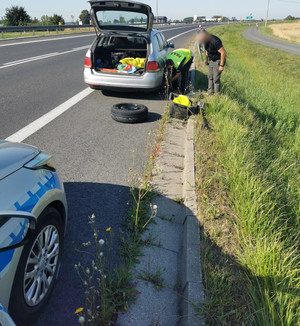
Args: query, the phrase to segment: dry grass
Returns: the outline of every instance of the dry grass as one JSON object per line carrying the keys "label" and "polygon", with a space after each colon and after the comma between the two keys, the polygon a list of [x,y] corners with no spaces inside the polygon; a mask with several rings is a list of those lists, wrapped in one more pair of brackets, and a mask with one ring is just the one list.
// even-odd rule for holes
{"label": "dry grass", "polygon": [[274,35],[283,39],[291,41],[300,43],[300,20],[298,21],[293,23],[277,24],[273,24],[269,26],[271,29]]}

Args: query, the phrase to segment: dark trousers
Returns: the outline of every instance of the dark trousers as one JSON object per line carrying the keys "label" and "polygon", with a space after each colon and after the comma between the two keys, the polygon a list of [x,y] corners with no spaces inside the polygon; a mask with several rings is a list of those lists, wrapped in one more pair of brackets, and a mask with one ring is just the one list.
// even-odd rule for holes
{"label": "dark trousers", "polygon": [[217,94],[220,93],[221,82],[220,81],[221,75],[222,73],[219,69],[220,60],[216,60],[218,61],[210,61],[209,63],[208,82],[208,93],[212,95],[213,91]]}
{"label": "dark trousers", "polygon": [[193,62],[193,58],[191,58],[184,66],[182,69],[181,74],[181,78],[180,87],[179,84],[179,80],[176,80],[172,82],[172,86],[174,91],[178,89],[178,87],[181,94],[185,94],[186,92],[188,82],[189,78],[189,71],[191,66]]}
{"label": "dark trousers", "polygon": [[189,73],[191,66],[193,62],[193,58],[191,58],[185,65],[182,70],[181,78],[180,91],[181,94],[185,94],[187,89],[189,78]]}

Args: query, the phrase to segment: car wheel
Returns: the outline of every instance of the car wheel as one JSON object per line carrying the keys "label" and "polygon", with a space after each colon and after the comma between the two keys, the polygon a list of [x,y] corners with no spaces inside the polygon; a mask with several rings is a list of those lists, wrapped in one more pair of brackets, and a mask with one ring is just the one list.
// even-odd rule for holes
{"label": "car wheel", "polygon": [[17,324],[24,325],[25,321],[29,322],[35,319],[39,311],[46,303],[53,288],[60,264],[63,242],[63,225],[61,216],[55,208],[48,208],[39,216],[36,229],[29,243],[24,246],[17,269],[12,289],[9,310]]}
{"label": "car wheel", "polygon": [[148,108],[145,106],[140,104],[126,103],[120,103],[122,104],[117,104],[112,107],[111,111],[111,115],[114,120],[119,122],[126,123],[134,123],[143,122],[147,119],[148,115]]}

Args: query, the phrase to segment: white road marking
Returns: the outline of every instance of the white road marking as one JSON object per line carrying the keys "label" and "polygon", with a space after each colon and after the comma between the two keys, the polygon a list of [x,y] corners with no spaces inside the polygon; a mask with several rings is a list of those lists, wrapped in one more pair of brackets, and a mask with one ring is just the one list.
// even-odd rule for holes
{"label": "white road marking", "polygon": [[63,37],[59,37],[49,39],[35,40],[23,42],[10,43],[6,44],[0,44],[0,47],[14,46],[19,45],[25,45],[33,43],[46,42],[61,40],[69,39],[80,38],[86,37],[97,36],[94,34],[91,34],[87,35],[83,35]]}
{"label": "white road marking", "polygon": [[197,29],[194,29],[187,31],[177,35],[167,40],[170,41],[185,34],[189,33],[196,30]]}
{"label": "white road marking", "polygon": [[[75,48],[74,49],[62,52],[56,52],[42,55],[34,57],[22,59],[11,62],[5,63],[0,66],[0,69],[2,69],[18,65],[35,61],[44,59],[69,53],[78,51],[89,48],[89,46],[85,46],[81,47]],[[190,25],[189,27],[183,26],[175,28],[170,28],[165,30],[161,30],[162,32],[171,30],[175,30],[185,28],[190,28]],[[169,41],[177,37],[189,32],[193,31],[195,29],[193,29],[180,34],[168,40]],[[41,42],[39,41],[29,41],[31,42],[27,42],[28,45],[28,43],[37,42]],[[40,40],[43,41],[52,41],[55,39],[50,39],[52,40]],[[71,38],[81,37],[85,37],[83,36],[75,36]],[[66,39],[71,37],[66,37],[64,38],[58,38],[61,39]],[[13,45],[15,44],[11,44],[9,45]],[[0,45],[1,46],[3,46],[4,45]]]}
{"label": "white road marking", "polygon": [[[68,100],[39,118],[34,121],[18,131],[12,135],[6,138],[7,141],[17,142],[21,142],[23,141],[45,126],[58,117],[88,96],[94,91],[88,87],[82,91]],[[169,39],[168,41],[172,40],[194,30],[190,30],[183,33],[181,33]],[[72,51],[66,51],[71,53]]]}
{"label": "white road marking", "polygon": [[39,118],[34,121],[28,125],[7,138],[5,139],[8,141],[17,142],[21,142],[42,128],[62,114],[78,103],[93,92],[93,89],[87,88],[82,91],[68,100]]}
{"label": "white road marking", "polygon": [[74,49],[62,52],[56,52],[48,54],[38,56],[29,58],[27,58],[11,62],[5,63],[1,66],[0,65],[0,69],[2,69],[18,65],[30,62],[44,59],[52,57],[66,54],[83,50],[89,48],[89,46],[81,46],[83,47],[74,48]]}
{"label": "white road marking", "polygon": [[157,28],[162,32],[173,30],[181,29],[185,28],[189,28],[192,26],[180,26],[182,27],[170,28],[165,29],[161,29]]}

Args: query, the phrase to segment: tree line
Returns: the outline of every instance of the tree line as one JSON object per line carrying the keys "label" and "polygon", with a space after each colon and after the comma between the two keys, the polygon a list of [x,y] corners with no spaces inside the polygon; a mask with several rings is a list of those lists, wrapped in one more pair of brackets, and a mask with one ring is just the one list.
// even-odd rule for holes
{"label": "tree line", "polygon": [[[2,18],[2,24],[5,26],[17,26],[40,25],[64,25],[65,21],[62,15],[56,14],[51,15],[53,16],[44,15],[39,19],[35,17],[33,18],[28,14],[24,7],[20,6],[14,6],[5,9],[5,14]],[[89,24],[91,19],[90,14],[87,10],[83,10],[79,16],[80,21],[84,24]],[[72,14],[72,24],[79,24],[79,20],[74,21],[74,17]]]}

